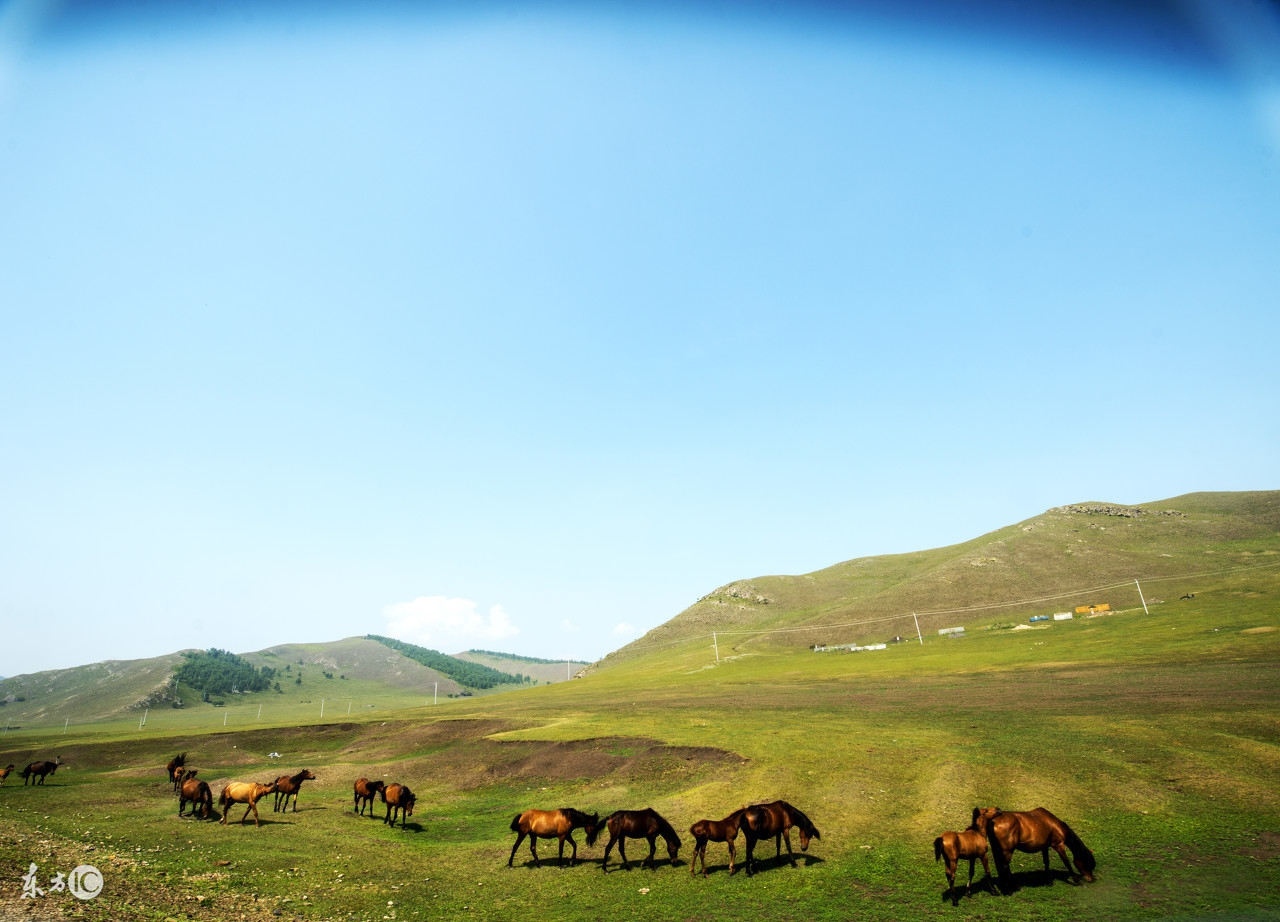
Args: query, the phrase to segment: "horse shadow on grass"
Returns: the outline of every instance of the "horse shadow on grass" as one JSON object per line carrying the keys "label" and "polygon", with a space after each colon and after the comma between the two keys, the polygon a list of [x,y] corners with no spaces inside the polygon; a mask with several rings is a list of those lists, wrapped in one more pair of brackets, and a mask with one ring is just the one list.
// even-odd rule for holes
{"label": "horse shadow on grass", "polygon": [[991,879],[991,892],[1006,895],[1012,895],[1025,887],[1030,888],[1050,887],[1060,882],[1073,886],[1080,885],[1072,874],[1062,869],[1052,869],[1047,872],[1041,869],[1012,872]]}
{"label": "horse shadow on grass", "polygon": [[[790,866],[790,858],[786,855],[778,855],[768,858],[755,858],[754,873],[758,873],[782,867]],[[798,868],[806,868],[812,865],[824,863],[825,859],[805,853],[794,857]],[[737,865],[740,870],[745,867],[745,863]]]}

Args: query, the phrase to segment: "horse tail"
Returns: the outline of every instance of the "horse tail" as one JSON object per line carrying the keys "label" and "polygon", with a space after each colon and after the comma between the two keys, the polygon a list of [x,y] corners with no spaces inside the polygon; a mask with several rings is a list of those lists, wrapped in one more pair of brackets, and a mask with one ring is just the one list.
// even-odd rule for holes
{"label": "horse tail", "polygon": [[219,805],[224,808],[227,806],[228,802],[227,788],[224,786],[220,793],[219,798]]}
{"label": "horse tail", "polygon": [[1096,859],[1091,851],[1067,823],[1060,820],[1063,830],[1065,843],[1071,852],[1073,858],[1080,869],[1091,878],[1093,872],[1096,867]]}
{"label": "horse tail", "polygon": [[523,814],[517,814],[511,822],[510,827],[511,831],[518,832],[520,831],[520,821]]}
{"label": "horse tail", "polygon": [[943,851],[943,838],[940,836],[934,839],[935,862],[941,859]]}
{"label": "horse tail", "polygon": [[32,765],[28,764],[20,773],[20,775],[23,779],[27,779],[31,773],[32,769]]}

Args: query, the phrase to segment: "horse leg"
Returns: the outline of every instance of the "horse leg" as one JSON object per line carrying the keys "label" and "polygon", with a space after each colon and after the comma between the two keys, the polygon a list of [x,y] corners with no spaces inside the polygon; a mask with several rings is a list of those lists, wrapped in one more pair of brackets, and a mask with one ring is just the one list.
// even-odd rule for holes
{"label": "horse leg", "polygon": [[[647,860],[651,867],[651,869],[656,871],[656,835],[652,835],[647,838],[650,846],[650,852]],[[644,863],[643,861],[641,865],[643,867]]]}
{"label": "horse leg", "polygon": [[[696,876],[698,857],[704,847],[704,842],[700,839],[696,839],[691,864],[691,875]],[[707,875],[704,854],[703,861],[704,879]]]}
{"label": "horse leg", "polygon": [[257,806],[256,805],[256,801],[252,801],[250,805],[252,807],[255,817],[255,828],[260,827],[260,819]]}
{"label": "horse leg", "polygon": [[[727,842],[729,854],[729,869],[731,876],[735,873],[735,869],[736,847],[734,839],[729,839]],[[705,856],[704,858],[704,871],[705,869]]]}
{"label": "horse leg", "polygon": [[531,832],[529,836],[530,842],[531,853],[534,859],[535,867],[540,867],[540,862],[536,850],[537,835]]}
{"label": "horse leg", "polygon": [[954,881],[957,862],[948,855],[945,858],[945,870],[948,883],[948,896],[950,896],[954,906],[958,905],[958,895],[956,894]]}
{"label": "horse leg", "polygon": [[990,889],[991,883],[990,884],[991,876],[986,854],[980,856],[984,868],[985,876],[984,882],[989,890]]}
{"label": "horse leg", "polygon": [[558,838],[559,842],[558,859],[558,866],[563,867],[563,849],[565,842],[565,837],[561,834]]}
{"label": "horse leg", "polygon": [[[1069,874],[1073,879],[1078,876],[1069,861],[1068,856],[1062,843],[1055,843],[1053,847],[1057,851],[1066,867]],[[1045,858],[1046,856],[1046,869],[1048,866],[1048,850],[1046,849]]]}
{"label": "horse leg", "polygon": [[629,870],[629,862],[625,854],[625,834],[619,837],[618,844],[619,852],[622,862],[622,868],[625,870]]}
{"label": "horse leg", "polygon": [[748,877],[753,875],[754,858],[753,849],[754,851],[755,840],[749,831],[746,834],[746,850],[744,866]]}
{"label": "horse leg", "polygon": [[[576,863],[576,842],[572,835],[571,829],[566,835],[566,837],[571,846],[572,851],[570,863],[570,867],[573,867]],[[563,847],[563,843],[562,841],[561,850]]]}
{"label": "horse leg", "polygon": [[606,867],[610,852],[613,847],[616,840],[610,832],[610,838],[607,844],[602,862],[602,871],[606,871]]}
{"label": "horse leg", "polygon": [[971,888],[975,867],[975,859],[971,857],[968,859],[969,863],[969,871],[968,880],[966,888],[966,895],[970,896],[972,895]]}
{"label": "horse leg", "polygon": [[785,840],[788,850],[789,857],[792,868],[797,866],[791,844],[789,834],[789,829],[785,829],[782,834],[782,838]]}
{"label": "horse leg", "polygon": [[508,867],[512,867],[515,854],[520,845],[526,836],[526,833],[522,831],[518,831],[518,837],[511,851],[511,854],[509,858]]}
{"label": "horse leg", "polygon": [[[776,852],[775,859],[780,858],[782,835],[781,833],[777,833],[775,844],[776,846]],[[788,844],[789,847],[789,841]]]}

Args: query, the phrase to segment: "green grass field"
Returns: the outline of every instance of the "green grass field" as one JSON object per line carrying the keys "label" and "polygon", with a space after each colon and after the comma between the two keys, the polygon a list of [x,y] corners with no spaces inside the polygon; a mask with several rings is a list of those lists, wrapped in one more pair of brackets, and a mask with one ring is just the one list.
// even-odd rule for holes
{"label": "green grass field", "polygon": [[[298,726],[292,717],[262,726],[97,726],[63,737],[55,730],[27,734],[0,757],[5,764],[60,754],[68,764],[39,789],[11,777],[0,793],[0,866],[5,910],[22,913],[21,877],[33,861],[43,875],[95,863],[107,878],[104,894],[89,903],[50,893],[36,902],[43,913],[98,919],[508,919],[532,914],[569,919],[772,918],[1280,918],[1280,620],[1277,571],[1266,569],[1201,580],[1194,599],[1029,630],[983,630],[980,618],[961,641],[932,638],[871,653],[819,654],[781,642],[722,646],[720,664],[701,637],[561,685],[370,714]],[[1071,824],[1098,856],[1097,882],[1076,886],[1058,866],[1049,883],[1037,871],[1038,855],[1014,858],[1021,889],[1007,897],[981,889],[952,909],[931,846],[936,833],[963,826],[978,803],[1019,810],[1044,805]],[[603,839],[575,868],[531,867],[526,846],[507,870],[511,817],[523,808],[565,805],[599,811],[654,806],[685,835],[678,867],[600,873]],[[751,801],[789,799],[811,816],[823,833],[793,870],[763,845],[763,874],[729,876],[725,846],[710,846],[711,877],[690,878],[688,825]],[[320,777],[303,788],[297,814],[265,815],[262,828],[182,820],[162,775],[164,761],[181,749],[217,792],[223,779],[261,780],[308,767]],[[360,774],[405,782],[418,794],[417,811],[404,831],[351,813],[351,781]],[[633,842],[633,862],[648,850]]]}

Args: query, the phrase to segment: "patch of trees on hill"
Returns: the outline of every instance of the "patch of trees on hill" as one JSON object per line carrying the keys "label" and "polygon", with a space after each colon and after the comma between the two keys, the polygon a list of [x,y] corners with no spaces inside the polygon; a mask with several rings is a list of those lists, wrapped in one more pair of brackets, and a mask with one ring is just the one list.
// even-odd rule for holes
{"label": "patch of trees on hill", "polygon": [[183,652],[185,662],[176,669],[174,677],[177,682],[207,694],[222,694],[264,691],[271,687],[277,672],[273,667],[255,667],[235,654],[215,648],[205,651]]}
{"label": "patch of trees on hill", "polygon": [[464,686],[472,688],[485,689],[504,684],[522,684],[524,676],[519,677],[479,664],[468,662],[421,646],[374,634],[367,634],[366,639],[376,641],[427,667],[448,676]]}
{"label": "patch of trees on hill", "polygon": [[[549,659],[476,649],[469,649],[466,653],[481,655],[510,660],[537,664],[554,665],[566,663],[566,659]],[[587,661],[568,660],[568,662],[588,665]]]}

